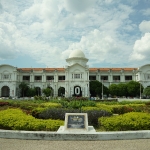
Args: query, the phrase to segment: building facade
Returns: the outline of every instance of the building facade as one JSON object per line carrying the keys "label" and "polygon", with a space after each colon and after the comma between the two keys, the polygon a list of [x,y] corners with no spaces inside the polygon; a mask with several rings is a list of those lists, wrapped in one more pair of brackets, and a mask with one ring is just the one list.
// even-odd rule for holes
{"label": "building facade", "polygon": [[139,68],[90,68],[87,64],[88,60],[85,56],[83,52],[80,50],[74,50],[66,60],[68,64],[65,68],[18,68],[6,64],[0,65],[0,97],[17,97],[20,95],[19,88],[19,84],[22,82],[27,82],[31,88],[35,87],[39,89],[39,94],[42,94],[41,90],[48,87],[52,88],[53,92],[53,96],[59,96],[60,92],[58,91],[63,87],[65,91],[64,96],[66,97],[70,97],[74,95],[77,95],[85,97],[89,97],[90,95],[89,82],[92,80],[97,80],[101,82],[106,86],[109,87],[110,84],[126,83],[132,80],[140,82],[143,86],[145,88],[150,85],[150,64],[145,65]]}

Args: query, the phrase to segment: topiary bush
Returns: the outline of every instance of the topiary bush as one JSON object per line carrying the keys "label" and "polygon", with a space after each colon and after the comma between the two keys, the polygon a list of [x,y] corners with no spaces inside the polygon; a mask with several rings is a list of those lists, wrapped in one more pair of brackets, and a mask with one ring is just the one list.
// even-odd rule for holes
{"label": "topiary bush", "polygon": [[119,131],[136,130],[150,130],[150,115],[148,113],[136,112],[132,112],[128,113],[121,115],[110,117],[103,117],[98,119],[99,124],[99,128],[103,128],[107,131]]}

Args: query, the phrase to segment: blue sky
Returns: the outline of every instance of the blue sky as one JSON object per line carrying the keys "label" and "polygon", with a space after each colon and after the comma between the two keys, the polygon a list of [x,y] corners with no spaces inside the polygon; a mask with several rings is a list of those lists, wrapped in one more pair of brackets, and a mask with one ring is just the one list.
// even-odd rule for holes
{"label": "blue sky", "polygon": [[89,60],[88,65],[91,67],[139,67],[145,64],[150,64],[150,0],[12,0],[0,0],[0,64],[8,64],[19,67],[63,67],[67,64],[65,60],[68,57],[72,50],[79,49],[83,51]]}

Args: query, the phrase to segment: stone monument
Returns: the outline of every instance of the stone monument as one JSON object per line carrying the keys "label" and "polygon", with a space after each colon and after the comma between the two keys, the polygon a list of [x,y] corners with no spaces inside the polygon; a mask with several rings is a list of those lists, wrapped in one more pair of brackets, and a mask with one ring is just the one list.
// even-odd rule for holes
{"label": "stone monument", "polygon": [[64,126],[61,126],[58,130],[57,132],[63,132],[72,133],[91,132],[96,132],[93,126],[88,126],[88,118],[87,113],[66,113],[65,116],[65,122]]}

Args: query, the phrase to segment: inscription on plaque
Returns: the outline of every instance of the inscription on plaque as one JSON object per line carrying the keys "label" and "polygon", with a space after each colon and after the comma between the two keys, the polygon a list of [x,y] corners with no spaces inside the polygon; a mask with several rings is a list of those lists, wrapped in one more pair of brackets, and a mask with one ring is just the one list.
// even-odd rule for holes
{"label": "inscription on plaque", "polygon": [[68,131],[75,130],[88,130],[88,124],[87,113],[66,113],[65,118],[65,130],[70,130]]}
{"label": "inscription on plaque", "polygon": [[82,115],[71,115],[69,116],[68,117],[68,121],[67,128],[85,128],[85,123],[84,125],[85,119],[84,117],[86,116]]}

